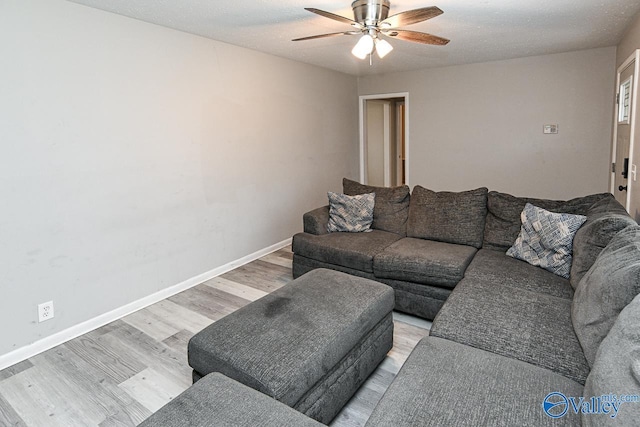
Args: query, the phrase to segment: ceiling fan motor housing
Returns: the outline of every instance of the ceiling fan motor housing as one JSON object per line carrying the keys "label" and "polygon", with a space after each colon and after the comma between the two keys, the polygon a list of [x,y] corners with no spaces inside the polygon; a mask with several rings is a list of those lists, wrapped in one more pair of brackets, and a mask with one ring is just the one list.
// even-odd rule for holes
{"label": "ceiling fan motor housing", "polygon": [[390,0],[357,0],[352,3],[351,7],[353,8],[354,20],[367,26],[374,25],[374,26],[388,17],[390,6]]}

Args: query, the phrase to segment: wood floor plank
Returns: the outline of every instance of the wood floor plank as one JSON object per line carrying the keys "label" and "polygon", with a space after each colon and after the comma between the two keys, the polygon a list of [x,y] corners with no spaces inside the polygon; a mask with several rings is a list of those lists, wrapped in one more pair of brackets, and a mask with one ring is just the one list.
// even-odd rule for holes
{"label": "wood floor plank", "polygon": [[271,292],[281,287],[292,280],[291,269],[279,266],[259,260],[257,260],[242,266],[224,274],[221,277],[232,281],[259,289],[266,292]]}
{"label": "wood floor plank", "polygon": [[[90,364],[87,359],[80,357],[69,349],[66,344],[43,353],[34,358],[34,364],[42,369],[55,370],[57,374],[63,377],[77,392],[83,396],[82,400],[72,399],[67,404],[80,407],[84,419],[98,419],[97,425],[114,414],[126,410],[129,418],[134,421],[140,422],[149,415],[148,411],[118,387],[116,383],[101,370]],[[80,406],[77,402],[81,402]]]}
{"label": "wood floor plank", "polygon": [[144,308],[133,313],[121,319],[124,322],[142,331],[151,337],[159,341],[161,341],[177,333],[181,329],[167,322],[165,317],[154,313],[149,310],[149,308]]}
{"label": "wood floor plank", "polygon": [[28,426],[21,417],[17,413],[9,402],[0,394],[0,426],[25,427]]}
{"label": "wood floor plank", "polygon": [[103,335],[108,333],[120,327],[123,323],[121,319],[112,322],[108,324],[87,333],[85,336],[88,336],[94,339],[98,338]]}
{"label": "wood floor plank", "polygon": [[[35,367],[0,383],[0,392],[28,426],[45,426],[58,427],[96,425],[103,420],[100,416],[94,418],[95,410],[85,398],[70,382],[68,378],[58,375],[54,369]],[[64,402],[73,402],[72,406]]]}
{"label": "wood floor plank", "polygon": [[25,360],[18,363],[4,370],[0,371],[0,381],[8,378],[34,366],[29,360]]}
{"label": "wood floor plank", "polygon": [[153,413],[159,409],[175,397],[184,391],[188,386],[177,382],[160,370],[152,368],[147,369],[119,385],[121,389],[126,390],[128,394]]}
{"label": "wood floor plank", "polygon": [[[213,323],[213,320],[209,318],[180,305],[168,300],[163,300],[146,308],[154,315],[163,317],[165,320],[175,328],[179,330],[175,333],[186,330],[196,333]],[[246,300],[242,300],[242,304],[246,304]]]}
{"label": "wood floor plank", "polygon": [[217,289],[250,301],[254,301],[268,294],[268,293],[256,288],[238,283],[221,277],[217,277],[204,283],[204,285]]}
{"label": "wood floor plank", "polygon": [[115,352],[112,347],[104,343],[100,338],[94,339],[87,335],[84,335],[65,343],[65,346],[88,364],[117,384],[127,379],[143,370],[147,367],[129,354],[120,352]]}
{"label": "wood floor plank", "polygon": [[163,339],[163,343],[178,353],[183,356],[184,363],[187,363],[187,350],[188,342],[194,334],[192,331],[183,330],[172,336],[164,340]]}
{"label": "wood floor plank", "polygon": [[429,334],[429,330],[424,329],[402,322],[396,321],[394,324],[394,345],[389,355],[393,358],[398,358],[402,365],[415,346],[420,340]]}
{"label": "wood floor plank", "polygon": [[290,260],[293,260],[293,254],[291,245],[288,245],[288,246],[273,253],[276,255]]}
{"label": "wood floor plank", "polygon": [[152,412],[145,408],[139,403],[135,401],[135,405],[142,407],[145,411],[145,415],[140,419],[137,417],[133,417],[129,414],[132,412],[131,408],[125,407],[121,410],[109,416],[102,422],[97,426],[102,427],[134,427],[136,426],[150,416]]}
{"label": "wood floor plank", "polygon": [[277,254],[273,253],[274,254],[269,254],[259,259],[262,261],[270,263],[284,267],[290,269],[292,269],[292,259],[289,259],[281,256]]}
{"label": "wood floor plank", "polygon": [[186,389],[191,383],[191,369],[185,362],[182,354],[163,343],[155,340],[135,328],[127,325],[104,336],[104,340],[110,344],[116,352],[127,353],[136,358],[147,367],[152,367],[162,371],[176,383],[183,384]]}
{"label": "wood floor plank", "polygon": [[[239,308],[251,302],[237,297],[231,304],[231,295],[205,285],[199,285],[186,292],[182,292],[169,298],[170,301],[196,312],[214,321],[219,319],[233,312]],[[224,297],[225,301],[218,300],[216,297]]]}

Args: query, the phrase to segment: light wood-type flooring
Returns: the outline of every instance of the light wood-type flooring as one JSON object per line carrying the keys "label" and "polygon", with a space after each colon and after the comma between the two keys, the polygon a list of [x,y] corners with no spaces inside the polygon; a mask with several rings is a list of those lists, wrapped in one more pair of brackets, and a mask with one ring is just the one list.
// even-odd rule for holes
{"label": "light wood-type flooring", "polygon": [[[187,363],[187,343],[192,335],[213,322],[291,281],[292,252],[287,247],[79,337],[0,372],[0,426],[65,426],[135,426],[191,385],[191,370]],[[395,312],[394,346],[384,361],[334,420],[331,426],[362,426],[378,401],[417,342],[428,333],[429,322]]]}

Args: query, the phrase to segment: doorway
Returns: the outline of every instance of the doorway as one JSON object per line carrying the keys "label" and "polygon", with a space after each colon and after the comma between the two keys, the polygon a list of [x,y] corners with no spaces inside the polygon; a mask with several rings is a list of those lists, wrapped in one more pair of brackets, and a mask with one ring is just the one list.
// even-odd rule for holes
{"label": "doorway", "polygon": [[360,96],[360,181],[365,184],[376,186],[391,187],[405,184],[409,186],[409,170],[408,93],[387,94]]}
{"label": "doorway", "polygon": [[614,130],[612,158],[611,192],[635,219],[638,219],[640,208],[640,189],[635,188],[637,173],[636,165],[638,157],[635,141],[636,133],[636,118],[638,87],[638,63],[640,59],[640,50],[636,50],[617,70],[616,86],[617,90],[616,111],[614,122]]}

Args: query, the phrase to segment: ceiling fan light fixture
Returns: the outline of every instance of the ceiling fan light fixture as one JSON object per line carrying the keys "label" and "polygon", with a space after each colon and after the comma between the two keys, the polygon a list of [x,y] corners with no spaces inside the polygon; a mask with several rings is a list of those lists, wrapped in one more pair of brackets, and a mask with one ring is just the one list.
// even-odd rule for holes
{"label": "ceiling fan light fixture", "polygon": [[374,48],[374,39],[368,34],[364,34],[357,43],[352,50],[353,55],[360,59],[365,59],[367,55],[371,54]]}
{"label": "ceiling fan light fixture", "polygon": [[385,40],[377,38],[375,40],[375,49],[377,54],[380,59],[384,58],[385,56],[393,50],[393,46]]}

